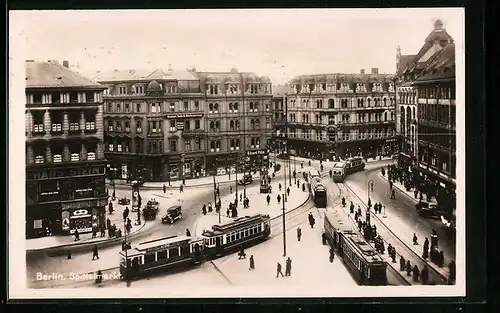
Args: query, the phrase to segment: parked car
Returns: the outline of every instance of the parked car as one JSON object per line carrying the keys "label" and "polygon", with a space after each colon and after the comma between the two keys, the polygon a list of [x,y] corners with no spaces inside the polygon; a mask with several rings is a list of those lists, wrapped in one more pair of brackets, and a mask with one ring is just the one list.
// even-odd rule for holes
{"label": "parked car", "polygon": [[445,212],[441,211],[439,207],[437,202],[433,201],[430,202],[426,201],[419,201],[415,206],[418,214],[423,217],[434,218],[439,218],[443,215],[445,215]]}
{"label": "parked car", "polygon": [[182,207],[179,205],[175,205],[177,206],[173,206],[167,209],[167,213],[161,218],[162,224],[168,223],[172,224],[176,221],[174,220],[181,219],[182,217]]}
{"label": "parked car", "polygon": [[139,187],[143,185],[145,181],[143,177],[138,177],[137,179],[132,181],[131,184],[131,185],[135,187]]}
{"label": "parked car", "polygon": [[124,198],[120,198],[118,201],[118,204],[123,205],[130,205],[130,201],[132,201],[128,198],[126,197],[122,197]]}
{"label": "parked car", "polygon": [[253,182],[253,178],[251,174],[245,174],[243,178],[238,180],[238,185],[247,185],[252,183]]}

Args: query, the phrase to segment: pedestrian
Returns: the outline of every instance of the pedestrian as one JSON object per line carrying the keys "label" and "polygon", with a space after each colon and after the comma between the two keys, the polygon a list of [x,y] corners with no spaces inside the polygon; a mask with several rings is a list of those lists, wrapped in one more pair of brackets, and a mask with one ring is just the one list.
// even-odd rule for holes
{"label": "pedestrian", "polygon": [[233,191],[233,187],[231,186],[230,186],[230,193],[231,195]]}
{"label": "pedestrian", "polygon": [[304,164],[305,163],[301,162],[301,168],[303,169]]}
{"label": "pedestrian", "polygon": [[280,203],[281,199],[281,195],[278,194],[277,196],[277,200],[278,204]]}
{"label": "pedestrian", "polygon": [[393,183],[392,180],[389,181],[390,188],[392,191],[393,187]]}
{"label": "pedestrian", "polygon": [[300,226],[298,226],[297,229],[297,238],[300,243],[302,232]]}
{"label": "pedestrian", "polygon": [[166,190],[167,188],[165,184],[163,184],[163,193],[166,193]]}
{"label": "pedestrian", "polygon": [[282,188],[282,187],[281,183],[279,183],[279,187],[278,185],[279,189],[280,192]]}
{"label": "pedestrian", "polygon": [[415,199],[419,198],[418,197],[418,191],[419,190],[415,189],[414,194]]}
{"label": "pedestrian", "polygon": [[271,200],[271,198],[269,194],[268,193],[266,200],[267,200],[267,204],[269,205]]}
{"label": "pedestrian", "polygon": [[315,221],[315,220],[311,212],[310,212],[308,216],[309,223],[312,229],[314,227]]}
{"label": "pedestrian", "polygon": [[211,212],[213,212],[213,210],[211,202],[209,202],[208,205],[208,210],[209,214]]}
{"label": "pedestrian", "polygon": [[410,261],[408,260],[406,264],[406,268],[407,276],[410,277],[411,275],[412,269]]}
{"label": "pedestrian", "polygon": [[101,236],[101,237],[105,237],[105,229],[104,225],[102,225],[100,230]]}
{"label": "pedestrian", "polygon": [[107,217],[106,224],[106,228],[109,230],[111,226],[111,220],[108,218]]}
{"label": "pedestrian", "polygon": [[404,271],[405,269],[405,263],[406,263],[404,258],[402,255],[400,258],[400,271]]}
{"label": "pedestrian", "polygon": [[423,284],[426,285],[428,284],[428,280],[429,276],[428,276],[429,274],[427,265],[424,265],[424,266],[421,272],[421,279]]}
{"label": "pedestrian", "polygon": [[380,246],[381,252],[379,253],[384,254],[385,254],[385,245],[382,239],[380,242]]}
{"label": "pedestrian", "polygon": [[246,254],[243,247],[244,246],[240,246],[240,250],[238,254],[238,260],[242,258],[246,258]]}
{"label": "pedestrian", "polygon": [[327,236],[325,232],[323,232],[322,235],[322,244],[325,245],[327,244]]}
{"label": "pedestrian", "polygon": [[71,252],[68,248],[67,253],[67,259],[71,259],[72,258],[71,253]]}
{"label": "pedestrian", "polygon": [[282,267],[280,263],[278,261],[277,264],[277,271],[276,278],[278,278],[280,274],[283,278],[284,276],[282,272]]}
{"label": "pedestrian", "polygon": [[432,230],[431,239],[431,246],[436,246],[434,247],[438,248],[438,237],[437,233],[435,229]]}
{"label": "pedestrian", "polygon": [[183,185],[187,184],[185,182],[185,178],[183,178],[182,182],[182,186]]}
{"label": "pedestrian", "polygon": [[413,235],[413,245],[418,245],[418,239],[415,233]]}
{"label": "pedestrian", "polygon": [[183,193],[183,189],[184,185],[180,185],[179,189],[181,193]]}
{"label": "pedestrian", "polygon": [[230,212],[229,207],[226,211],[228,219],[230,216]]}
{"label": "pedestrian", "polygon": [[413,270],[413,280],[416,282],[418,282],[420,274],[420,272],[417,265],[414,265]]}
{"label": "pedestrian", "polygon": [[287,187],[287,194],[289,197],[290,193],[290,189],[291,188]]}
{"label": "pedestrian", "polygon": [[393,248],[391,244],[389,244],[387,248],[387,250],[390,257],[392,254],[392,250]]}
{"label": "pedestrian", "polygon": [[249,260],[249,270],[254,270],[255,268],[254,256],[252,254]]}
{"label": "pedestrian", "polygon": [[306,184],[302,183],[302,191],[305,192],[305,185]]}
{"label": "pedestrian", "polygon": [[92,260],[95,260],[95,258],[99,259],[98,253],[98,249],[97,245],[94,245],[93,250],[93,255]]}
{"label": "pedestrian", "polygon": [[291,265],[292,261],[289,256],[286,261],[285,274],[285,276],[291,276]]}
{"label": "pedestrian", "polygon": [[97,234],[97,228],[96,227],[92,227],[92,238],[96,238]]}
{"label": "pedestrian", "polygon": [[329,176],[332,177],[332,170],[329,171]]}
{"label": "pedestrian", "polygon": [[329,259],[330,263],[333,263],[335,256],[334,249],[332,248],[330,248],[329,253]]}
{"label": "pedestrian", "polygon": [[186,236],[190,237],[191,235],[191,234],[189,230],[190,229],[186,229]]}
{"label": "pedestrian", "polygon": [[75,229],[74,235],[75,237],[74,241],[79,241],[80,240],[79,235],[78,229]]}
{"label": "pedestrian", "polygon": [[243,195],[244,194],[240,193],[240,202],[243,201]]}
{"label": "pedestrian", "polygon": [[444,265],[444,251],[441,250],[438,255],[437,262],[438,260],[437,264],[439,267],[443,267]]}

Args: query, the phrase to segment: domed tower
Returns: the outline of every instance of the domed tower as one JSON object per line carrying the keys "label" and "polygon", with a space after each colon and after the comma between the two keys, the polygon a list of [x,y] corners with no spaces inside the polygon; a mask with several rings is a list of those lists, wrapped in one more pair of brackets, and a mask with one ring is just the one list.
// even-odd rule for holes
{"label": "domed tower", "polygon": [[159,95],[163,94],[163,90],[161,85],[155,80],[152,80],[148,85],[146,89],[147,94],[150,95]]}

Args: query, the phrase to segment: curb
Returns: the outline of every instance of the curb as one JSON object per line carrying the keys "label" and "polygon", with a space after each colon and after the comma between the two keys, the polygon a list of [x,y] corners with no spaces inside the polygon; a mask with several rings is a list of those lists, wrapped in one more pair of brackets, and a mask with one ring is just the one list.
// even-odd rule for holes
{"label": "curb", "polygon": [[[386,225],[371,209],[370,212],[370,216],[372,216],[385,226],[386,229],[395,237],[405,246],[412,252],[421,260],[426,264],[433,268],[442,278],[444,282],[448,282],[448,278],[439,271],[443,268],[441,268],[436,265],[432,262],[430,262],[422,258],[420,254],[413,250],[413,248],[393,232],[391,228]],[[367,206],[365,202],[345,183],[344,184],[349,190],[358,197],[359,201],[364,205],[366,211]]]}
{"label": "curb", "polygon": [[[26,250],[26,254],[31,253],[43,252],[50,253],[59,252],[75,247],[72,251],[79,252],[88,248],[92,248],[95,244],[99,247],[105,247],[118,242],[124,240],[125,236],[118,238],[113,238],[101,241],[102,242],[79,242],[81,243],[75,242],[59,246],[45,248],[35,249]],[[141,233],[140,232],[145,226],[147,222],[145,220],[141,225],[141,227],[133,232],[127,236],[127,239],[132,239]]]}

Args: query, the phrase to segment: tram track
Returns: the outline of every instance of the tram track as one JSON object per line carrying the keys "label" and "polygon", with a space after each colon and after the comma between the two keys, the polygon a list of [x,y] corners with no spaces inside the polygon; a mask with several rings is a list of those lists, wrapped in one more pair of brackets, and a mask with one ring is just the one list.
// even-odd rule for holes
{"label": "tram track", "polygon": [[[407,261],[409,259],[416,262],[412,264],[412,266],[417,265],[420,271],[426,266],[429,272],[429,282],[435,281],[434,282],[439,285],[447,285],[447,278],[431,266],[418,254],[403,241],[388,227],[381,221],[379,217],[372,212],[370,212],[370,217],[371,217],[378,222],[377,232],[380,233],[380,229],[381,227],[390,238],[391,239],[387,239],[387,236],[381,237],[386,246],[397,243],[401,247],[403,247],[403,252],[396,250],[396,261],[403,255]],[[339,188],[341,195],[344,195],[346,199],[346,207],[348,204],[348,200],[359,203],[366,214],[367,204],[345,183],[334,183]],[[399,268],[399,262],[393,263],[391,261],[387,261],[388,265],[392,268],[410,284],[413,285],[422,285],[422,283],[419,279],[419,282],[409,281],[409,278],[405,278],[404,274],[400,273]],[[353,225],[354,230],[359,233],[357,226],[351,216],[349,217]],[[342,208],[347,215],[346,209],[342,207]],[[344,190],[338,186],[344,187]],[[387,256],[386,254],[381,256]],[[373,245],[369,242],[368,244]]]}

